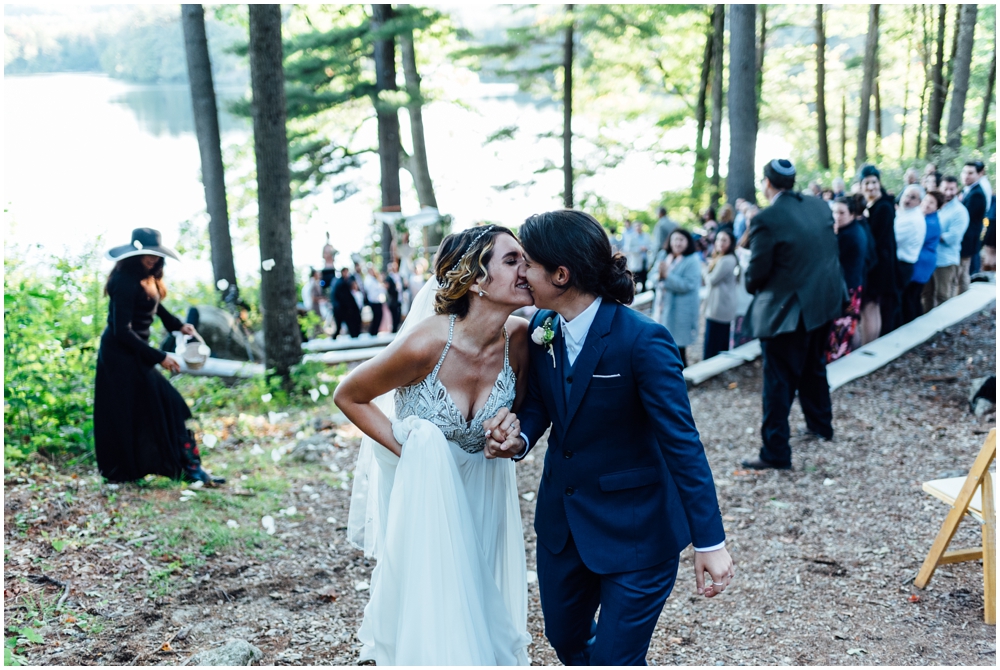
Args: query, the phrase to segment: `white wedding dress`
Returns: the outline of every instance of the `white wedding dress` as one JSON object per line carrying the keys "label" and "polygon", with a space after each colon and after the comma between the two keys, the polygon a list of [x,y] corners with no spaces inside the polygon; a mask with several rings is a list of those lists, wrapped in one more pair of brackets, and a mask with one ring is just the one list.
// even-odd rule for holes
{"label": "white wedding dress", "polygon": [[[413,386],[401,388],[375,401],[393,422],[393,433],[402,446],[401,457],[367,438],[363,441],[355,476],[348,530],[351,542],[378,560],[371,579],[371,595],[358,636],[363,645],[360,660],[375,660],[378,665],[528,665],[527,592],[524,542],[513,463],[508,459],[485,459],[483,422],[503,406],[510,408],[515,396],[515,377],[505,350],[504,365],[483,408],[467,423],[437,376],[451,345],[455,319],[453,315],[448,343],[431,375]],[[427,309],[437,285],[432,281],[415,298],[410,318]]]}

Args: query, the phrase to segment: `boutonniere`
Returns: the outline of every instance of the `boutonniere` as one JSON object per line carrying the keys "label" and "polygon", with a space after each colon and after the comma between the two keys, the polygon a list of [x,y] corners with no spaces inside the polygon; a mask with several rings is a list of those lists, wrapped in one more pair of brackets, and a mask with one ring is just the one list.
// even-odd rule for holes
{"label": "boutonniere", "polygon": [[544,320],[542,326],[536,327],[531,336],[532,340],[538,345],[547,347],[549,353],[553,361],[554,370],[556,366],[556,359],[553,346],[554,334],[552,327],[553,317],[550,316]]}

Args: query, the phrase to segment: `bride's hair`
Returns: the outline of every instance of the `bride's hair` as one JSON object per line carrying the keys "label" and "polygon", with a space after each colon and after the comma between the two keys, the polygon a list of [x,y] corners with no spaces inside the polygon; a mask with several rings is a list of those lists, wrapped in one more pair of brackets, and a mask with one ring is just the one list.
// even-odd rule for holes
{"label": "bride's hair", "polygon": [[575,288],[586,293],[627,305],[634,300],[635,286],[632,273],[628,270],[626,257],[622,254],[613,252],[608,236],[601,225],[591,215],[575,210],[562,210],[530,216],[519,229],[522,246],[532,261],[539,262],[549,272],[554,272],[560,265],[569,269],[569,281],[562,289]]}
{"label": "bride's hair", "polygon": [[454,314],[461,318],[466,316],[469,310],[469,288],[478,281],[480,285],[490,282],[487,267],[492,257],[496,236],[506,234],[517,240],[511,229],[491,224],[485,226],[475,227],[447,237],[442,242],[435,260],[435,275],[440,287],[435,294],[435,313],[440,314]]}

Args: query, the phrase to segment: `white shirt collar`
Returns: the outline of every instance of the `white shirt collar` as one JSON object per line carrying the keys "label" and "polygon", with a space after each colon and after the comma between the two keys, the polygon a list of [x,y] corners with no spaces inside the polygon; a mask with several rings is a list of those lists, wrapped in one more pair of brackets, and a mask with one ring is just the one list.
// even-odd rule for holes
{"label": "white shirt collar", "polygon": [[561,315],[559,316],[561,328],[566,341],[567,351],[571,364],[575,362],[576,357],[582,348],[590,328],[602,302],[602,298],[598,296],[587,308],[569,322]]}

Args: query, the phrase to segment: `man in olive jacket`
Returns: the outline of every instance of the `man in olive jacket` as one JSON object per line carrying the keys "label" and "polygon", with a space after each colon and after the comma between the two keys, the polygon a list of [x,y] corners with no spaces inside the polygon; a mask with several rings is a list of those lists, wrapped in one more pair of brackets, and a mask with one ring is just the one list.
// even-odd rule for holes
{"label": "man in olive jacket", "polygon": [[809,433],[826,440],[833,438],[832,410],[826,374],[825,353],[832,321],[840,316],[848,297],[839,260],[839,250],[829,204],[819,198],[794,192],[795,168],[789,160],[772,160],[764,169],[763,191],[772,204],[753,218],[749,235],[751,256],[745,275],[745,289],[754,296],[746,318],[755,337],[760,339],[764,365],[762,441],[759,458],[743,461],[743,466],[755,469],[791,469],[788,415],[797,391]]}

